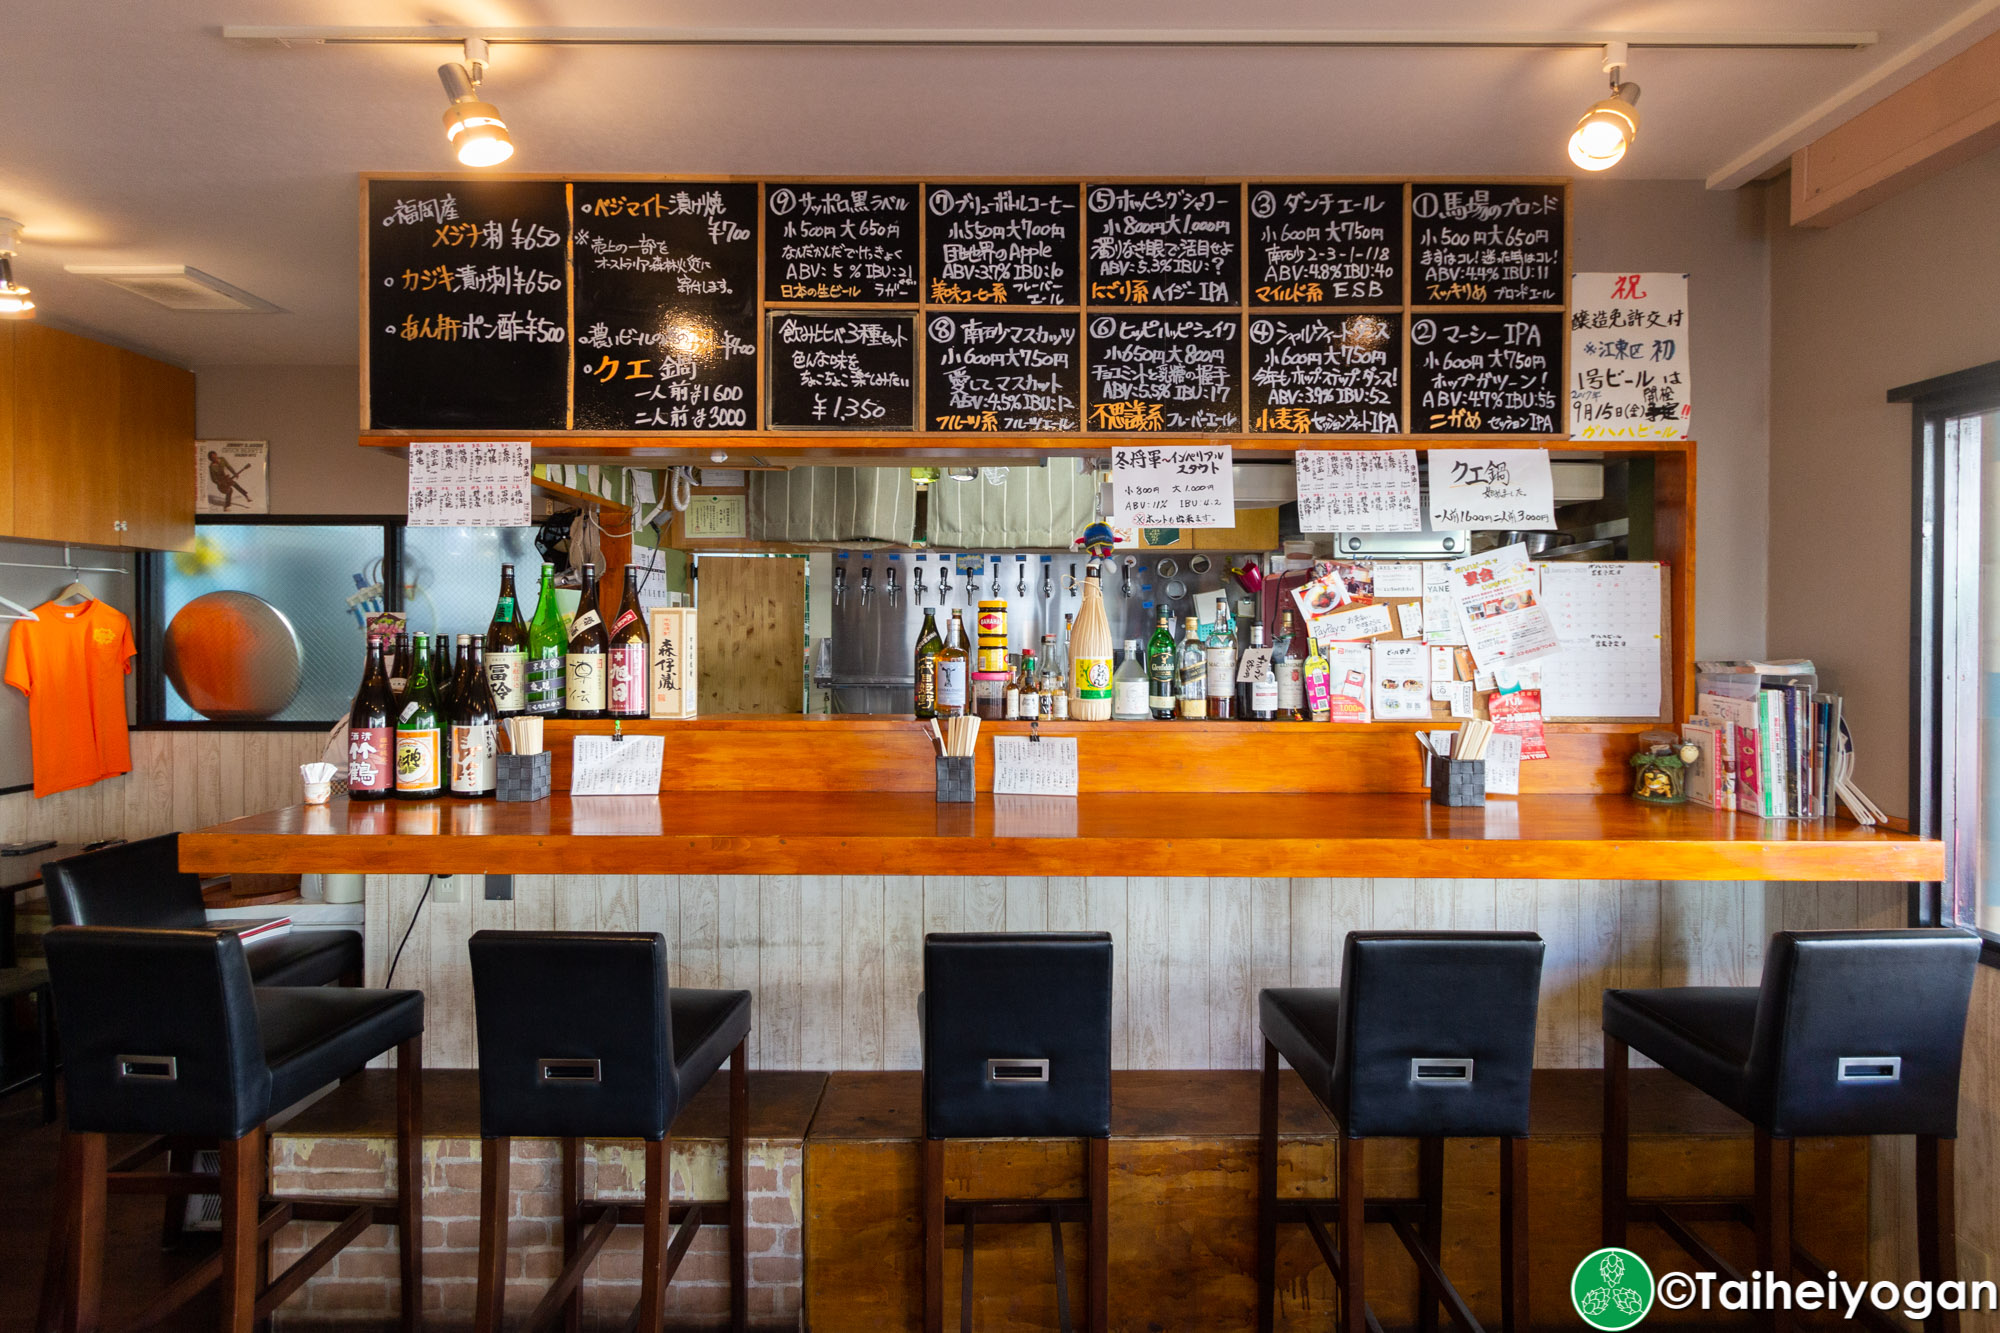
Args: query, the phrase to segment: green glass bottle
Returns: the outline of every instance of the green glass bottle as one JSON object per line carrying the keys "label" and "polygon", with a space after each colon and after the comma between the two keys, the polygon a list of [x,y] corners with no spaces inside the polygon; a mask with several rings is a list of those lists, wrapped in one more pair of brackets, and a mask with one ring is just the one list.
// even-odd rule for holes
{"label": "green glass bottle", "polygon": [[529,627],[526,671],[527,712],[532,715],[553,716],[562,710],[564,691],[564,659],[568,644],[553,582],[553,566],[543,565],[537,605]]}
{"label": "green glass bottle", "polygon": [[417,634],[414,640],[412,672],[398,705],[395,736],[396,795],[403,799],[420,800],[438,797],[443,789],[443,748],[444,718],[430,675],[427,635]]}
{"label": "green glass bottle", "polygon": [[1147,647],[1147,660],[1149,684],[1148,702],[1151,715],[1157,720],[1170,720],[1174,717],[1178,666],[1177,651],[1170,624],[1168,608],[1161,607]]}
{"label": "green glass bottle", "polygon": [[923,623],[915,649],[914,664],[914,714],[919,719],[931,719],[937,717],[936,677],[938,656],[943,647],[943,641],[938,631],[933,610],[926,606]]}

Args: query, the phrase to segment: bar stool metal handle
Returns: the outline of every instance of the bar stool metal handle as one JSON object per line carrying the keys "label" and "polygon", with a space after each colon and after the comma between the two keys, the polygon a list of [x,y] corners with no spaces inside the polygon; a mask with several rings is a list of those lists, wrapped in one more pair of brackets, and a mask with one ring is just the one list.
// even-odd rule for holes
{"label": "bar stool metal handle", "polygon": [[1877,1056],[1839,1057],[1837,1061],[1837,1081],[1841,1083],[1896,1083],[1900,1081],[1901,1057]]}
{"label": "bar stool metal handle", "polygon": [[1417,1087],[1470,1087],[1473,1081],[1474,1060],[1470,1058],[1429,1058],[1417,1057],[1410,1061],[1410,1083]]}
{"label": "bar stool metal handle", "polygon": [[177,1058],[172,1056],[123,1054],[115,1056],[116,1076],[121,1081],[135,1080],[148,1081],[177,1081]]}
{"label": "bar stool metal handle", "polygon": [[1048,1084],[1050,1063],[1047,1059],[1009,1059],[1001,1058],[987,1060],[987,1077],[989,1082],[995,1084]]}
{"label": "bar stool metal handle", "polygon": [[598,1059],[575,1058],[539,1058],[537,1062],[537,1085],[558,1086],[594,1085],[601,1083],[601,1063]]}

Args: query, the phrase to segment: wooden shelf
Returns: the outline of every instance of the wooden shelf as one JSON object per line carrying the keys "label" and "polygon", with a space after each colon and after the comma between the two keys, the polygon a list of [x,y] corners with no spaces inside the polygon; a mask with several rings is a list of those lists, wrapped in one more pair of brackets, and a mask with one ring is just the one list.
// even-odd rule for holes
{"label": "wooden shelf", "polygon": [[1084,795],[1074,798],[981,798],[969,805],[939,805],[930,794],[779,791],[688,792],[641,798],[552,798],[535,803],[433,801],[299,806],[247,817],[181,836],[181,866],[191,871],[562,874],[1008,874],[1309,876],[1662,880],[1930,881],[1943,876],[1943,844],[1845,821],[1773,822],[1693,806],[1650,807],[1621,796],[1530,796],[1453,809],[1407,794],[1220,795],[1189,790]]}

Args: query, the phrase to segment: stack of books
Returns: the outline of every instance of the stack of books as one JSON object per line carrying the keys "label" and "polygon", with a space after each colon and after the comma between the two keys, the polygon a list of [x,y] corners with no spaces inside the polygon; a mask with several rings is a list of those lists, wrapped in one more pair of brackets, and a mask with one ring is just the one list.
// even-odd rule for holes
{"label": "stack of books", "polygon": [[1832,815],[1844,772],[1845,733],[1840,696],[1818,691],[1814,663],[1800,659],[1768,662],[1697,662],[1697,713],[1684,727],[1684,738],[1700,751],[1688,775],[1688,799],[1700,804],[1777,819],[1815,819]]}

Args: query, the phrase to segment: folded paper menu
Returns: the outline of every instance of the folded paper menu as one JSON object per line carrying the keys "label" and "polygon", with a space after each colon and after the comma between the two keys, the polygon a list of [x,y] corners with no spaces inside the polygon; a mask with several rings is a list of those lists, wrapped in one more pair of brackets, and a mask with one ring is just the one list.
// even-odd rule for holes
{"label": "folded paper menu", "polygon": [[664,755],[664,737],[654,736],[629,736],[621,739],[599,736],[578,736],[573,743],[570,796],[621,796],[659,793]]}

